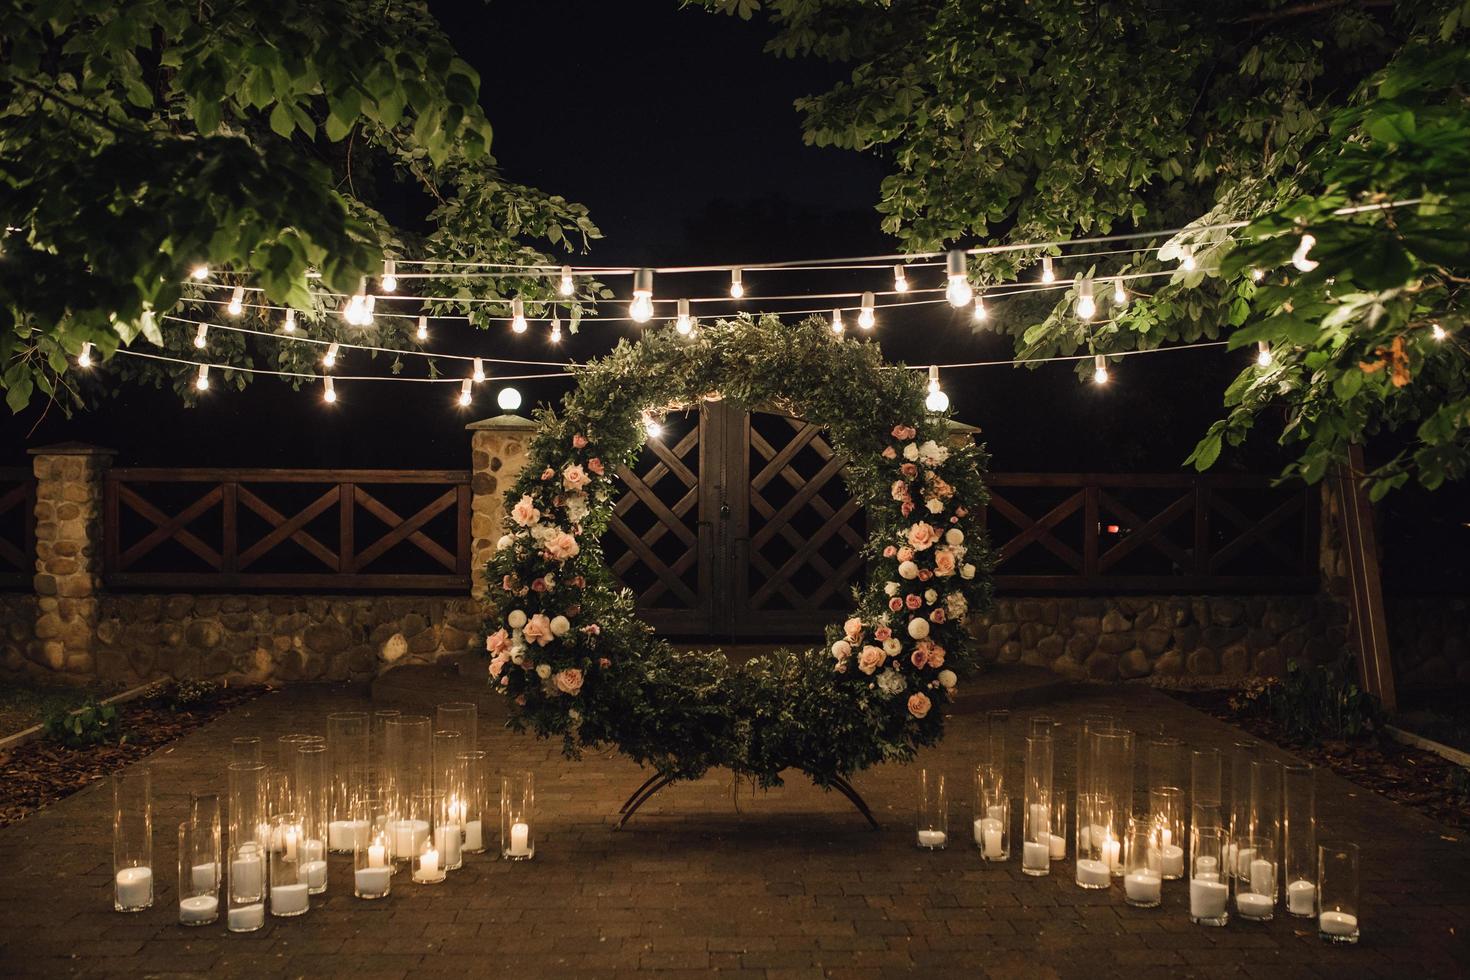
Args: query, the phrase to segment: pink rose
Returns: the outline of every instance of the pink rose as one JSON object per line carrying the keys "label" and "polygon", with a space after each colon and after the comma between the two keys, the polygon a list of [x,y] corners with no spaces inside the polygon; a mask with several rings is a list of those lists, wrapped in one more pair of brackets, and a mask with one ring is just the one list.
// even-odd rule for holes
{"label": "pink rose", "polygon": [[591,472],[599,476],[604,475],[604,465],[600,458],[595,457],[588,460],[587,467]]}
{"label": "pink rose", "polygon": [[881,454],[883,458],[891,460],[896,458],[897,453],[894,447],[890,446],[882,450]]}
{"label": "pink rose", "polygon": [[890,628],[886,626],[881,626],[874,630],[874,638],[877,642],[881,643],[887,640],[892,636],[892,632]]}
{"label": "pink rose", "polygon": [[929,698],[924,693],[914,693],[908,700],[907,705],[909,713],[917,719],[923,719],[929,712],[932,706]]}
{"label": "pink rose", "polygon": [[574,536],[567,532],[563,531],[552,537],[546,544],[546,552],[552,560],[563,561],[576,556],[579,552],[579,546]]}
{"label": "pink rose", "polygon": [[917,645],[910,657],[911,662],[915,668],[922,669],[928,664],[927,650],[921,645]]}
{"label": "pink rose", "polygon": [[919,581],[928,581],[933,577],[933,573],[930,569],[924,568],[926,569],[920,569],[919,574]]}
{"label": "pink rose", "polygon": [[601,657],[598,662],[601,668],[606,669],[611,666],[611,662],[609,658],[605,657]]}
{"label": "pink rose", "polygon": [[590,636],[595,636],[600,634],[600,625],[593,623],[582,627],[582,632]]}
{"label": "pink rose", "polygon": [[563,469],[562,474],[564,487],[570,491],[578,491],[587,485],[589,478],[581,465],[573,463]]}
{"label": "pink rose", "polygon": [[542,472],[540,478],[543,481],[552,479],[556,473],[552,467],[547,466]]}
{"label": "pink rose", "polygon": [[905,546],[898,549],[897,555],[899,562],[912,561],[915,555],[913,549]]}
{"label": "pink rose", "polygon": [[536,578],[531,585],[531,591],[538,593],[546,592],[546,586],[544,578]]}
{"label": "pink rose", "polygon": [[898,612],[902,610],[903,606],[903,601],[897,597],[894,597],[889,600],[889,609],[893,612]]}
{"label": "pink rose", "polygon": [[499,680],[501,687],[508,686],[510,678],[509,675],[502,675]]}
{"label": "pink rose", "polygon": [[884,548],[883,553],[883,557],[887,558],[891,558],[895,557],[897,550],[895,546],[889,545]]}
{"label": "pink rose", "polygon": [[536,508],[530,495],[524,495],[512,508],[511,515],[514,521],[523,526],[528,526],[536,523],[540,517],[540,513]]}
{"label": "pink rose", "polygon": [[[515,700],[516,704],[521,707],[525,706],[527,702],[524,694],[516,696]],[[508,681],[508,677],[503,679],[503,682]]]}
{"label": "pink rose", "polygon": [[502,588],[504,591],[511,592],[515,589],[514,581],[511,575],[508,574],[503,576],[502,584]]}
{"label": "pink rose", "polygon": [[920,596],[916,594],[909,594],[905,599],[905,604],[909,610],[917,610],[922,604],[922,600]]}
{"label": "pink rose", "polygon": [[574,449],[583,449],[588,443],[588,441],[584,435],[577,433],[572,438],[572,445]]}
{"label": "pink rose", "polygon": [[893,500],[900,501],[907,500],[909,496],[908,486],[904,480],[895,480],[891,486],[890,492]]}
{"label": "pink rose", "polygon": [[913,463],[905,463],[900,467],[901,472],[908,480],[912,480],[916,478],[918,474],[918,467]]}
{"label": "pink rose", "polygon": [[907,500],[902,503],[900,508],[902,516],[906,517],[911,515],[915,508],[915,506],[912,501]]}
{"label": "pink rose", "polygon": [[909,528],[907,538],[909,545],[916,551],[922,551],[931,547],[938,540],[939,535],[935,528],[926,522],[921,521],[916,523]]}
{"label": "pink rose", "polygon": [[928,653],[928,660],[929,666],[937,669],[943,666],[945,661],[946,653],[945,649],[941,646],[932,643]]}
{"label": "pink rose", "polygon": [[956,566],[956,561],[952,552],[946,549],[939,549],[934,554],[935,573],[940,576],[948,576],[954,573]]}
{"label": "pink rose", "polygon": [[892,429],[891,435],[898,441],[905,441],[913,439],[917,433],[916,428],[907,425],[899,424]]}
{"label": "pink rose", "polygon": [[511,641],[506,631],[503,627],[487,637],[486,646],[487,651],[498,656],[510,653]]}
{"label": "pink rose", "polygon": [[843,627],[844,634],[849,642],[858,642],[861,638],[863,630],[863,624],[860,618],[853,617],[846,620]]}
{"label": "pink rose", "polygon": [[577,696],[580,692],[584,681],[583,672],[576,668],[568,668],[556,673],[553,678],[554,684],[559,691],[570,696]]}
{"label": "pink rose", "polygon": [[874,646],[865,646],[861,651],[858,657],[858,669],[865,674],[871,675],[882,665],[885,655],[881,648]]}
{"label": "pink rose", "polygon": [[553,636],[551,631],[549,618],[541,613],[535,613],[527,622],[523,630],[523,635],[528,643],[535,643],[540,646],[545,646],[552,640]]}
{"label": "pink rose", "polygon": [[946,613],[944,607],[936,607],[929,615],[930,621],[936,624],[943,624],[946,620]]}
{"label": "pink rose", "polygon": [[500,678],[504,670],[506,660],[497,657],[489,663],[489,673],[492,678]]}

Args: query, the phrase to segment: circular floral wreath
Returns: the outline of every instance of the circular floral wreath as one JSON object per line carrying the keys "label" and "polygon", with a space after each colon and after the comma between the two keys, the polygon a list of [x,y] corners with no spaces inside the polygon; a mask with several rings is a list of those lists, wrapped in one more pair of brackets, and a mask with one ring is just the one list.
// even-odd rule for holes
{"label": "circular floral wreath", "polygon": [[[823,786],[881,761],[908,761],[918,746],[936,743],[943,732],[943,707],[974,660],[965,618],[990,604],[989,555],[975,512],[986,500],[983,450],[973,444],[951,445],[947,419],[925,411],[922,374],[884,363],[876,344],[835,337],[820,318],[790,328],[774,318],[743,318],[703,325],[694,339],[655,329],[578,372],[578,388],[565,398],[561,413],[540,410],[527,466],[506,496],[510,527],[489,563],[492,616],[487,628],[491,684],[516,702],[512,726],[562,738],[567,755],[606,744],[671,778],[695,778],[720,765],[769,787],[784,769],[799,769]],[[770,405],[828,429],[833,449],[849,458],[845,481],[868,512],[867,578],[850,619],[829,628],[825,648],[800,652],[782,650],[735,666],[719,653],[678,652],[637,617],[632,594],[619,588],[603,560],[599,543],[612,514],[617,466],[636,460],[649,420],[721,396],[754,406]]]}

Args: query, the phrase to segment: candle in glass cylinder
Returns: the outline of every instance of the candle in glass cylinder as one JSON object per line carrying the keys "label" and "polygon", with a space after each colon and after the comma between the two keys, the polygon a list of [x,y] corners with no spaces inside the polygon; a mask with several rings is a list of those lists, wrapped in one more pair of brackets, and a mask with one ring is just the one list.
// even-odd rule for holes
{"label": "candle in glass cylinder", "polygon": [[231,888],[234,893],[240,895],[260,895],[263,891],[263,879],[262,862],[258,855],[234,860],[231,866]]}
{"label": "candle in glass cylinder", "polygon": [[464,847],[471,851],[483,850],[482,822],[478,820],[471,820],[466,822]]}
{"label": "candle in glass cylinder", "polygon": [[153,877],[151,868],[138,866],[123,868],[116,873],[116,900],[118,905],[126,909],[138,909],[151,905],[152,899]]}
{"label": "candle in glass cylinder", "polygon": [[365,898],[377,898],[387,893],[391,878],[391,870],[384,865],[355,869],[354,876],[355,890],[358,896]]}
{"label": "candle in glass cylinder", "polygon": [[1108,887],[1111,882],[1111,875],[1107,864],[1102,861],[1090,859],[1079,859],[1076,863],[1076,884],[1086,887]]}
{"label": "candle in glass cylinder", "polygon": [[179,923],[189,925],[200,925],[214,922],[217,917],[218,909],[218,898],[209,894],[184,898],[179,901]]}
{"label": "candle in glass cylinder", "polygon": [[1051,834],[1049,842],[1049,855],[1051,860],[1060,860],[1064,858],[1066,854],[1066,840],[1064,836]]}
{"label": "candle in glass cylinder", "polygon": [[1145,871],[1131,872],[1125,876],[1125,895],[1129,904],[1139,906],[1158,906],[1161,902],[1161,877]]}
{"label": "candle in glass cylinder", "polygon": [[1111,873],[1117,871],[1121,868],[1121,842],[1113,839],[1109,836],[1102,844],[1103,859]]}
{"label": "candle in glass cylinder", "polygon": [[1044,870],[1049,869],[1051,856],[1049,842],[1024,841],[1023,846],[1023,868],[1029,870]]}
{"label": "candle in glass cylinder", "polygon": [[386,866],[386,845],[376,844],[368,846],[368,864],[369,868],[382,868]]}
{"label": "candle in glass cylinder", "polygon": [[461,855],[461,833],[458,825],[450,824],[435,828],[435,842],[436,848],[443,856],[446,869],[452,868],[460,863]]}
{"label": "candle in glass cylinder", "polygon": [[[920,847],[935,849],[944,847],[947,841],[947,835],[944,831],[929,829],[917,831],[917,842]],[[514,853],[515,844],[513,836],[512,848]]]}
{"label": "candle in glass cylinder", "polygon": [[212,863],[191,866],[191,878],[193,886],[197,891],[208,892],[217,890],[218,872],[218,866]]}
{"label": "candle in glass cylinder", "polygon": [[1319,930],[1323,935],[1331,937],[1348,937],[1357,935],[1358,925],[1357,917],[1349,913],[1334,911],[1323,911],[1319,917]]}
{"label": "candle in glass cylinder", "polygon": [[1316,888],[1314,883],[1304,880],[1298,880],[1288,883],[1286,890],[1288,911],[1293,915],[1302,916],[1310,916],[1315,912],[1316,894]]}
{"label": "candle in glass cylinder", "polygon": [[1270,918],[1274,904],[1271,896],[1252,892],[1239,892],[1236,896],[1237,911],[1244,919],[1263,919]]}
{"label": "candle in glass cylinder", "polygon": [[323,860],[314,860],[301,863],[300,874],[306,878],[308,889],[314,891],[322,890],[327,882],[327,862]]}
{"label": "candle in glass cylinder", "polygon": [[263,902],[229,908],[226,928],[233,932],[247,932],[262,928],[265,918],[265,907]]}
{"label": "candle in glass cylinder", "polygon": [[1226,884],[1212,878],[1197,875],[1190,881],[1190,916],[1198,920],[1217,920],[1225,915],[1228,901],[1229,889]]}
{"label": "candle in glass cylinder", "polygon": [[441,876],[439,869],[439,853],[431,848],[421,855],[418,868],[414,873],[414,880],[422,882],[429,882],[438,880]]}
{"label": "candle in glass cylinder", "polygon": [[531,853],[529,842],[529,825],[523,822],[517,822],[512,825],[509,853],[513,856],[526,856]]}
{"label": "candle in glass cylinder", "polygon": [[270,890],[271,912],[277,916],[291,916],[305,913],[309,908],[309,897],[308,886],[305,882],[296,884],[273,885]]}

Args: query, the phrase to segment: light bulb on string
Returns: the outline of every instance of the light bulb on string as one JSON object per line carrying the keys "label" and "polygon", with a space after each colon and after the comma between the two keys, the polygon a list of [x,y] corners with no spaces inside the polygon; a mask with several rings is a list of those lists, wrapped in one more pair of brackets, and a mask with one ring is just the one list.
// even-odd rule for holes
{"label": "light bulb on string", "polygon": [[1105,356],[1098,353],[1095,357],[1095,367],[1093,379],[1096,384],[1106,384],[1109,380],[1109,373]]}
{"label": "light bulb on string", "polygon": [[633,298],[628,311],[630,319],[639,324],[645,323],[653,316],[653,304],[652,300],[653,286],[653,270],[649,268],[641,268],[634,273]]}
{"label": "light bulb on string", "polygon": [[1446,338],[1447,334],[1443,327],[1438,323],[1433,323],[1431,326],[1432,339],[1437,342],[1441,342]]}
{"label": "light bulb on string", "polygon": [[190,272],[191,278],[197,281],[202,281],[208,278],[210,274],[210,268],[205,264],[198,264],[193,267]]}
{"label": "light bulb on string", "polygon": [[334,380],[330,375],[323,378],[324,385],[323,400],[327,403],[336,403],[337,397],[334,385]]}
{"label": "light bulb on string", "polygon": [[396,262],[392,259],[385,259],[383,265],[383,272],[380,278],[380,284],[383,291],[391,293],[396,291],[398,284],[396,273]]}
{"label": "light bulb on string", "polygon": [[1077,288],[1077,297],[1075,305],[1075,311],[1078,318],[1085,321],[1090,320],[1096,313],[1096,306],[1093,281],[1091,277],[1085,277],[1079,280]]}
{"label": "light bulb on string", "polygon": [[976,291],[974,298],[972,317],[973,321],[978,323],[982,323],[988,320],[989,315],[982,292]]}
{"label": "light bulb on string", "polygon": [[1269,367],[1272,363],[1273,357],[1268,343],[1260,340],[1257,344],[1256,364],[1261,368]]}
{"label": "light bulb on string", "polygon": [[1041,282],[1048,284],[1056,282],[1056,275],[1053,262],[1053,258],[1049,255],[1044,255],[1041,259],[1042,267]]}
{"label": "light bulb on string", "polygon": [[504,387],[497,393],[497,404],[502,411],[512,412],[518,409],[522,403],[521,393],[515,387]]}
{"label": "light bulb on string", "polygon": [[331,342],[328,347],[322,361],[324,366],[330,368],[335,366],[337,361],[339,350],[339,344],[336,342]]}
{"label": "light bulb on string", "polygon": [[894,290],[899,293],[906,293],[909,288],[909,284],[903,264],[895,264],[893,268],[894,274]]}
{"label": "light bulb on string", "polygon": [[373,321],[373,316],[375,304],[375,295],[370,293],[365,295],[360,314],[360,325],[365,326],[370,326]]}
{"label": "light bulb on string", "polygon": [[841,308],[835,308],[832,312],[831,329],[833,334],[839,336],[843,335],[845,328]]}
{"label": "light bulb on string", "polygon": [[472,389],[473,381],[469,378],[462,379],[461,389],[458,398],[458,404],[461,406],[470,406],[472,399]]}
{"label": "light bulb on string", "polygon": [[858,318],[858,326],[864,330],[871,330],[875,323],[875,297],[873,292],[865,291],[861,298],[861,306]]}
{"label": "light bulb on string", "polygon": [[949,407],[949,399],[940,386],[938,365],[931,365],[929,369],[928,384],[928,392],[925,402],[926,409],[932,413],[939,414],[946,412]]}
{"label": "light bulb on string", "polygon": [[77,356],[77,363],[79,367],[85,368],[89,368],[93,365],[92,356],[93,344],[89,342],[84,342]]}
{"label": "light bulb on string", "polygon": [[429,336],[427,315],[420,315],[418,319],[416,334],[416,339],[420,341],[427,341]]}
{"label": "light bulb on string", "polygon": [[948,252],[946,262],[948,284],[946,288],[946,298],[952,307],[959,308],[969,304],[973,296],[973,290],[968,280],[968,266],[966,253],[961,249],[953,249]]}
{"label": "light bulb on string", "polygon": [[680,298],[677,304],[677,314],[675,322],[675,329],[681,336],[687,336],[691,334],[693,328],[693,324],[690,312],[690,306],[688,298]]}
{"label": "light bulb on string", "polygon": [[1193,271],[1198,267],[1192,246],[1187,244],[1180,247],[1180,267],[1185,271]]}
{"label": "light bulb on string", "polygon": [[729,290],[729,295],[735,299],[740,299],[745,295],[745,291],[743,283],[743,270],[737,268],[731,270],[731,280]]}
{"label": "light bulb on string", "polygon": [[1310,251],[1317,241],[1313,235],[1304,233],[1301,238],[1295,251],[1292,256],[1291,261],[1294,267],[1300,271],[1305,272],[1313,271],[1319,266],[1319,262],[1308,257]]}
{"label": "light bulb on string", "polygon": [[512,331],[518,334],[522,334],[526,332],[528,327],[524,311],[523,300],[519,297],[512,299]]}
{"label": "light bulb on string", "polygon": [[553,311],[553,316],[551,321],[549,339],[551,343],[556,344],[561,342],[562,338],[561,322],[557,314]]}
{"label": "light bulb on string", "polygon": [[207,346],[208,324],[200,323],[197,328],[195,336],[193,340],[193,345],[198,349],[203,349]]}
{"label": "light bulb on string", "polygon": [[228,315],[239,317],[243,311],[244,286],[236,286],[233,290],[227,308]]}
{"label": "light bulb on string", "polygon": [[208,390],[210,383],[208,375],[209,369],[209,364],[201,364],[196,377],[195,386],[197,390],[202,391]]}
{"label": "light bulb on string", "polygon": [[475,383],[483,383],[486,379],[486,374],[482,357],[474,357],[473,364],[472,378]]}
{"label": "light bulb on string", "polygon": [[1113,303],[1119,307],[1127,305],[1129,300],[1129,296],[1122,277],[1120,276],[1114,278]]}
{"label": "light bulb on string", "polygon": [[283,327],[284,332],[289,334],[296,332],[296,311],[292,308],[287,308],[285,312]]}
{"label": "light bulb on string", "polygon": [[575,289],[571,266],[567,265],[561,267],[558,290],[561,295],[565,297],[573,295]]}
{"label": "light bulb on string", "polygon": [[642,419],[642,425],[646,434],[650,438],[657,438],[661,436],[663,432],[663,425],[655,418],[651,412],[644,412]]}
{"label": "light bulb on string", "polygon": [[1252,267],[1249,274],[1252,282],[1258,283],[1262,281],[1265,275],[1265,271],[1257,267]]}

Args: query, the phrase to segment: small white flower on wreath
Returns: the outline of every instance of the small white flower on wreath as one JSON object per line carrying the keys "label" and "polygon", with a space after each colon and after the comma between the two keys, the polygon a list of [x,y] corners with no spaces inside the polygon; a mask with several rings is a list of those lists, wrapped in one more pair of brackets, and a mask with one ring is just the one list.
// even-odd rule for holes
{"label": "small white flower on wreath", "polygon": [[918,457],[928,466],[932,467],[941,465],[949,458],[949,449],[932,440],[928,440],[917,447]]}
{"label": "small white flower on wreath", "polygon": [[972,564],[966,564],[960,569],[961,579],[970,580],[974,578],[976,573],[976,567]]}
{"label": "small white flower on wreath", "polygon": [[[884,590],[886,595],[892,597],[897,595],[901,587],[899,583],[895,581],[888,581],[885,585]],[[917,566],[915,566],[915,574],[917,574]]]}
{"label": "small white flower on wreath", "polygon": [[918,461],[920,454],[919,448],[912,442],[905,445],[902,452],[905,459],[911,462]]}
{"label": "small white flower on wreath", "polygon": [[580,523],[587,515],[589,511],[589,506],[586,494],[578,493],[570,496],[566,503],[566,511],[568,519],[575,523]]}
{"label": "small white flower on wreath", "polygon": [[894,696],[903,692],[907,686],[905,678],[891,668],[885,670],[877,676],[877,682],[879,689],[888,696]]}
{"label": "small white flower on wreath", "polygon": [[926,508],[931,514],[938,515],[944,510],[944,502],[937,498],[931,498],[926,501]]}
{"label": "small white flower on wreath", "polygon": [[968,604],[963,594],[958,592],[951,592],[946,596],[945,605],[946,613],[950,619],[961,619],[968,613]]}

